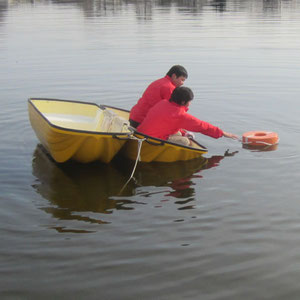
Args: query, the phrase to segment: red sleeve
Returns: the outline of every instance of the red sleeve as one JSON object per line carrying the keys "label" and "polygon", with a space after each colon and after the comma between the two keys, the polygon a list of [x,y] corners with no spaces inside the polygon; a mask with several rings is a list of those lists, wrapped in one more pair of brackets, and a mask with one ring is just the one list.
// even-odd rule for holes
{"label": "red sleeve", "polygon": [[208,136],[215,138],[219,138],[223,136],[223,131],[219,128],[207,122],[200,120],[197,118],[187,113],[183,113],[182,116],[181,124],[181,128],[188,130],[188,131],[199,132]]}

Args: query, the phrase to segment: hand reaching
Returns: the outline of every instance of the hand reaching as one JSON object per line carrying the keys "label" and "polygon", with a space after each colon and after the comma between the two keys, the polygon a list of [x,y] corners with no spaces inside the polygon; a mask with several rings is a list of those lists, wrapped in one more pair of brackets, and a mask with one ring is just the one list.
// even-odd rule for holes
{"label": "hand reaching", "polygon": [[238,138],[238,136],[234,134],[225,132],[223,130],[223,136],[229,138],[237,140]]}

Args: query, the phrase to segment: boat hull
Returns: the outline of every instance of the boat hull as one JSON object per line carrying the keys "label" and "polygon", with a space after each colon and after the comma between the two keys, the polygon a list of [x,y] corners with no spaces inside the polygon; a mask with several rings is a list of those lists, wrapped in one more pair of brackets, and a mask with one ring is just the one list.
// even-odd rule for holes
{"label": "boat hull", "polygon": [[[70,160],[74,160],[83,163],[87,163],[98,160],[105,163],[110,162],[123,146],[131,134],[129,130],[122,132],[118,131],[112,132],[101,131],[96,120],[101,114],[103,109],[96,104],[65,100],[49,99],[28,99],[28,106],[29,116],[32,127],[41,143],[56,162],[62,163]],[[112,108],[115,113],[119,111],[121,115],[125,117],[129,115],[128,111]],[[108,110],[111,107],[107,106]]]}
{"label": "boat hull", "polygon": [[[207,149],[193,140],[192,147],[184,146],[148,136],[137,132],[133,135],[139,140],[143,140],[140,150],[140,161],[145,162],[166,162],[185,161],[190,160],[201,157],[205,153],[207,153]],[[126,143],[122,149],[122,154],[128,158],[132,160],[136,160],[137,158],[139,146],[138,144],[138,140],[130,139]]]}

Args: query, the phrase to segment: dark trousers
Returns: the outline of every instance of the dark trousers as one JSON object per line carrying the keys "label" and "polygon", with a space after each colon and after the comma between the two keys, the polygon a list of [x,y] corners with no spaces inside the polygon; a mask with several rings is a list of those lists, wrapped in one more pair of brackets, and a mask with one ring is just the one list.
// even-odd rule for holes
{"label": "dark trousers", "polygon": [[130,126],[135,127],[133,128],[137,128],[140,124],[140,123],[135,121],[131,119],[129,119]]}

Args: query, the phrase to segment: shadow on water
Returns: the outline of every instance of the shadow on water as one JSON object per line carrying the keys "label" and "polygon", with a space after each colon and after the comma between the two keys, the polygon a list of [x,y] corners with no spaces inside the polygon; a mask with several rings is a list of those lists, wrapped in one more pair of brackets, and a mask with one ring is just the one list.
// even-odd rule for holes
{"label": "shadow on water", "polygon": [[[123,188],[131,173],[134,163],[119,156],[109,164],[103,164],[99,162],[88,164],[83,164],[72,162],[61,164],[55,163],[40,144],[35,149],[32,162],[32,173],[37,178],[36,182],[32,185],[38,194],[51,203],[40,208],[59,220],[74,220],[102,224],[109,222],[99,220],[99,214],[111,214],[115,210],[132,210],[137,205],[143,205],[147,204],[144,199],[143,202],[130,200],[130,197],[136,196],[138,188],[147,186],[164,187],[168,187],[163,196],[175,198],[178,204],[187,204],[194,199],[195,191],[193,187],[195,178],[203,178],[199,173],[203,170],[218,166],[219,162],[226,156],[230,156],[236,154],[226,152],[224,156],[214,156],[210,158],[200,158],[184,162],[168,163],[139,163],[135,172],[134,180],[132,180]],[[89,216],[80,214],[84,212],[89,214]],[[184,206],[180,209],[186,209],[190,207]],[[93,213],[97,213],[96,217]]]}

